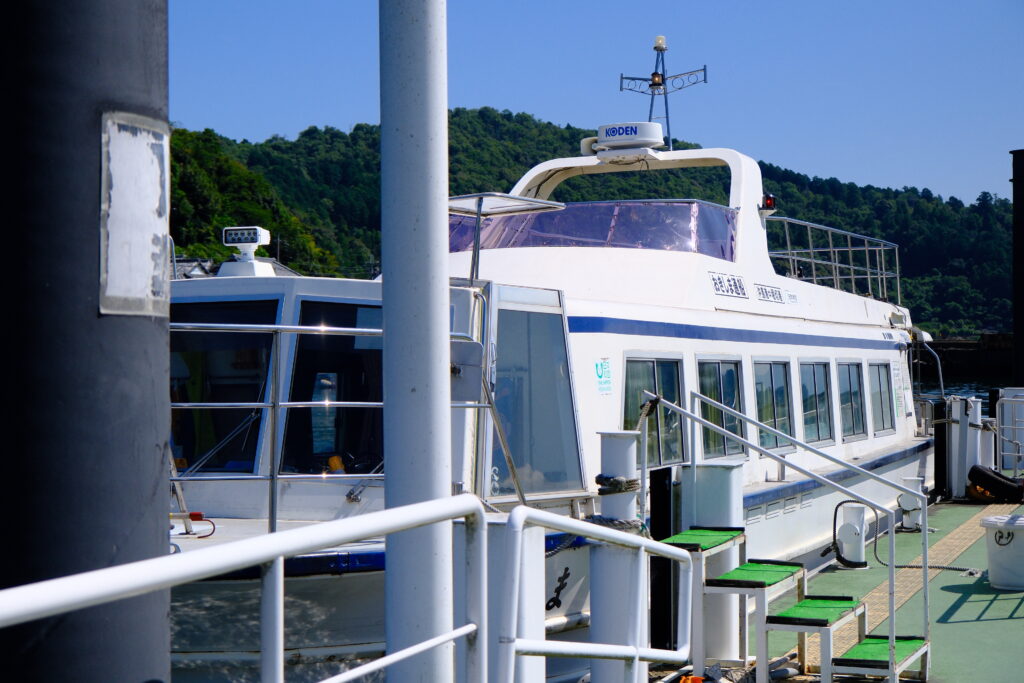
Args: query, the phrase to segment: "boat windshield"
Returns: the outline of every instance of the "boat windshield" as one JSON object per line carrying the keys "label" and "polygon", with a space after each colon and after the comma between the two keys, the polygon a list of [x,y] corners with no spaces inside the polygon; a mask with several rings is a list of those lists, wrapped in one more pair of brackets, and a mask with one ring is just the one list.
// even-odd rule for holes
{"label": "boat windshield", "polygon": [[[661,250],[699,253],[730,261],[735,259],[736,211],[726,207],[695,200],[633,200],[627,201],[570,203],[561,211],[490,217],[481,222],[480,249],[530,247],[606,247]],[[449,221],[450,253],[473,250],[475,220],[473,216],[451,215]]]}
{"label": "boat windshield", "polygon": [[[258,403],[265,400],[272,334],[252,333],[173,331],[170,338],[171,354],[170,388],[172,401],[180,403]],[[178,468],[185,473],[204,472],[250,473],[254,471],[257,443],[265,410],[259,407],[213,408],[188,408],[172,410],[171,446]],[[228,302],[176,303],[171,306],[171,322],[229,324],[274,324],[277,314],[278,301],[234,301]]]}

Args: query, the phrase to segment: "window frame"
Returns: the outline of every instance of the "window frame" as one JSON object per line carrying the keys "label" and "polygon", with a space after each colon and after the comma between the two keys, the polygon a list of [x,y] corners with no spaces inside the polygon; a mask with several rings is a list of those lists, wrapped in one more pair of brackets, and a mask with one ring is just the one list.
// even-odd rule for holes
{"label": "window frame", "polygon": [[[838,403],[840,422],[840,438],[843,443],[859,441],[869,438],[868,423],[868,416],[865,399],[864,364],[860,359],[836,359],[836,389],[839,399]],[[846,424],[843,411],[844,407],[842,396],[841,373],[844,367],[848,369],[856,367],[860,383],[860,412],[863,431],[846,434]],[[851,412],[851,419],[855,419]]]}
{"label": "window frame", "polygon": [[[793,382],[793,364],[791,359],[787,357],[769,356],[760,356],[751,358],[755,419],[782,431],[777,424],[777,416],[773,417],[774,424],[761,419],[759,400],[757,389],[757,365],[781,365],[785,366],[786,390],[786,399],[791,428],[789,435],[797,440],[796,427],[796,417],[794,413]],[[777,445],[770,447],[760,443],[760,429],[757,443],[762,447],[780,454],[790,453],[796,451],[796,446],[792,442],[780,443],[782,439],[775,437]],[[772,371],[772,403],[773,415],[777,406],[774,401],[775,387],[774,383],[775,375]],[[762,458],[767,457],[762,454]]]}
{"label": "window frame", "polygon": [[[885,360],[883,361],[868,361],[869,379],[872,383],[869,387],[871,398],[871,409],[872,413],[871,424],[873,436],[882,436],[892,434],[896,432],[895,398],[892,376],[892,365],[891,361]],[[873,385],[874,377],[873,371],[875,367],[886,367],[889,390],[888,391],[888,410],[891,426],[880,429],[875,429],[875,413],[873,399],[874,389]],[[878,395],[882,396],[880,390]]]}
{"label": "window frame", "polygon": [[[818,357],[799,358],[797,365],[797,373],[801,388],[801,408],[800,427],[804,442],[810,444],[817,444],[825,446],[836,444],[836,435],[832,393],[835,385],[832,379],[832,359]],[[830,434],[825,438],[816,438],[812,440],[809,436],[806,429],[806,401],[804,393],[803,366],[824,366],[826,370],[825,378],[826,382],[825,392],[818,391],[816,379],[813,393],[815,397],[822,393],[827,397],[827,413],[829,421]],[[819,415],[821,411],[815,400],[815,414]],[[816,419],[816,424],[820,424],[820,417]]]}
{"label": "window frame", "polygon": [[[261,302],[274,303],[274,321],[264,324],[281,325],[283,320],[285,305],[285,296],[278,292],[260,292],[236,296],[226,296],[202,294],[196,294],[184,296],[172,296],[168,317],[169,322],[190,322],[174,319],[176,305],[209,304],[257,304]],[[244,471],[233,471],[229,474],[241,476],[249,475],[258,476],[269,474],[271,446],[268,439],[277,437],[271,431],[270,408],[261,408],[256,438],[255,454],[252,468]],[[276,362],[276,355],[282,351],[274,343],[271,335],[270,349],[268,363],[263,382],[263,400],[270,400],[271,378]],[[225,471],[201,469],[190,476],[197,477],[222,476]],[[246,336],[246,333],[225,333],[232,334]],[[190,413],[193,409],[179,409]],[[173,434],[169,427],[168,438]],[[171,330],[170,335],[176,334],[176,330]],[[194,334],[189,332],[180,332],[180,334]]]}
{"label": "window frame", "polygon": [[[701,364],[712,363],[718,364],[718,386],[719,394],[723,394],[721,367],[721,363],[731,363],[737,365],[737,372],[736,392],[738,399],[738,406],[733,408],[746,416],[745,409],[744,390],[745,386],[744,365],[743,356],[726,354],[696,354],[695,359],[696,374],[694,380],[700,393],[705,394],[701,389]],[[742,444],[737,444],[740,450],[735,452],[729,452],[729,445],[734,441],[702,427],[700,440],[702,457],[705,460],[741,456],[749,458],[748,448]],[[723,439],[723,453],[709,454],[707,449],[706,438],[708,434],[715,434]],[[732,432],[741,438],[747,439],[746,421],[736,418],[739,429],[738,433]],[[700,413],[701,418],[709,419],[703,411],[712,408],[701,402]]]}
{"label": "window frame", "polygon": [[[575,385],[572,353],[564,297],[560,291],[519,287],[510,285],[496,285],[492,287],[486,319],[486,337],[489,350],[487,376],[492,383],[496,380],[497,346],[499,330],[498,319],[501,310],[529,313],[533,312],[559,315],[561,319],[564,349],[569,367],[568,383],[575,435],[576,451],[575,455],[581,478],[581,488],[573,489],[569,488],[546,492],[523,492],[529,500],[553,500],[579,497],[588,493],[587,481],[591,481],[583,451],[577,389]],[[490,493],[489,475],[496,456],[500,458],[500,446],[496,437],[491,410],[480,410],[478,416],[480,433],[485,435],[477,439],[476,473],[477,485],[483,499],[499,503],[518,500],[515,493]]]}
{"label": "window frame", "polygon": [[[637,426],[626,423],[627,389],[628,368],[631,362],[640,363],[647,362],[654,363],[655,387],[656,393],[660,379],[658,363],[675,363],[678,394],[678,406],[683,407],[686,395],[684,357],[677,353],[653,353],[648,350],[626,351],[623,355],[623,377],[621,395],[621,409],[623,429],[633,431]],[[687,445],[681,415],[678,424],[681,458],[677,460],[665,461],[662,446],[661,431],[663,414],[668,412],[668,408],[660,407],[656,416],[658,450],[656,462],[652,462],[648,453],[648,469],[684,464],[692,462],[687,451]],[[648,429],[648,439],[652,439],[651,430]],[[638,455],[638,467],[641,466]]]}

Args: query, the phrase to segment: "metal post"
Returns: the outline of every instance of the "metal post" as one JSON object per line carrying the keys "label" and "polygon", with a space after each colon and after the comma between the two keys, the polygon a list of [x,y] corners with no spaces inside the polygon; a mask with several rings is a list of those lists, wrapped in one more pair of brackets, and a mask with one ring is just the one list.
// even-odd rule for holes
{"label": "metal post", "polygon": [[[647,601],[636,596],[646,596],[646,572],[640,570],[643,564],[637,560],[636,551],[626,548],[600,544],[591,548],[591,642],[618,645],[635,644],[642,636],[634,610],[646,611]],[[601,468],[604,475],[634,479],[637,475],[636,465],[638,433],[634,431],[601,433]],[[646,665],[636,661],[592,659],[591,664],[591,680],[595,683],[646,679]],[[637,513],[637,496],[635,492],[605,495],[601,497],[601,515],[620,520],[634,520]]]}
{"label": "metal post", "polygon": [[284,679],[284,558],[279,557],[261,567],[261,680],[265,683],[283,683]]}
{"label": "metal post", "polygon": [[[668,83],[665,81],[663,88],[662,94],[664,101],[664,105],[666,125],[666,129],[669,151],[674,151],[673,140],[671,130],[668,97]],[[664,61],[664,53],[660,51],[659,55],[661,70],[663,77],[667,76],[667,73]]]}
{"label": "metal post", "polygon": [[269,417],[270,451],[268,490],[268,532],[273,534],[277,529],[278,505],[278,482],[280,465],[278,425],[280,424],[280,404],[284,399],[281,390],[281,364],[280,360],[284,353],[283,344],[284,338],[280,332],[275,331],[272,335],[270,379],[268,391],[271,405]]}
{"label": "metal post", "polygon": [[1011,151],[1012,158],[1013,245],[1013,255],[1012,259],[1013,269],[1013,337],[1014,341],[1013,366],[1013,386],[1024,386],[1024,149]]}
{"label": "metal post", "polygon": [[[383,366],[386,502],[387,508],[451,496],[450,360],[448,312],[449,294],[447,267],[447,76],[446,3],[440,0],[380,0],[382,257],[383,279]],[[451,630],[453,619],[452,529],[450,521],[391,535],[386,542],[385,625],[388,652],[393,652]],[[449,643],[389,667],[387,680],[407,682],[454,679],[453,646]]]}
{"label": "metal post", "polygon": [[473,249],[469,282],[469,287],[474,287],[479,271],[480,235],[482,222],[483,196],[477,197],[474,233],[474,238]]}
{"label": "metal post", "polygon": [[[166,0],[80,0],[60,4],[20,3],[5,21],[5,129],[13,131],[5,151],[17,166],[6,182],[8,219],[19,229],[7,232],[6,250],[18,256],[7,263],[9,317],[18,324],[16,349],[4,379],[10,387],[4,419],[8,451],[0,494],[16,510],[17,522],[6,528],[0,589],[167,555],[168,551],[168,452],[169,421],[168,288],[169,149]],[[169,681],[169,591],[154,593],[0,629],[0,644],[9,678],[28,681]]]}

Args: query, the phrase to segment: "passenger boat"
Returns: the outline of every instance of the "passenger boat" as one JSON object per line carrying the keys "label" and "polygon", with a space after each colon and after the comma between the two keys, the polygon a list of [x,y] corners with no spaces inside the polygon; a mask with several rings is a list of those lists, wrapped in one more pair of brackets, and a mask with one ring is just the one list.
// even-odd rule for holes
{"label": "passenger boat", "polygon": [[[643,427],[642,410],[652,394],[686,409],[751,445],[706,428],[690,441],[678,415],[660,404],[647,411],[641,521],[658,540],[695,525],[745,528],[748,555],[785,561],[814,556],[833,541],[833,510],[847,496],[795,471],[803,468],[894,508],[898,492],[822,458],[816,450],[897,483],[931,484],[933,441],[920,430],[911,393],[909,354],[917,332],[899,299],[898,258],[892,243],[791,219],[774,219],[774,198],[764,192],[757,162],[729,148],[660,151],[662,136],[657,123],[607,125],[581,143],[581,156],[540,162],[505,195],[489,193],[451,199],[452,491],[474,493],[493,509],[507,511],[519,503],[578,518],[602,512],[595,478],[601,471],[599,433]],[[264,532],[383,509],[383,463],[380,282],[295,276],[252,256],[266,231],[231,228],[224,238],[244,251],[216,277],[174,280],[172,288],[171,390],[176,522],[170,540],[182,551]],[[287,561],[287,645],[293,671],[317,671],[322,664],[376,657],[383,651],[383,542],[366,542]],[[259,646],[256,572],[219,577],[174,589],[172,612],[176,680],[240,679]],[[550,199],[560,183],[578,175],[724,167],[730,175],[728,206],[695,199],[663,198],[561,204]],[[589,623],[587,555],[581,540],[550,534],[544,593],[549,638],[576,637]],[[580,660],[550,660],[548,677],[578,680]],[[650,588],[671,607],[677,587],[666,574]],[[670,647],[676,631],[664,613],[655,635]]]}

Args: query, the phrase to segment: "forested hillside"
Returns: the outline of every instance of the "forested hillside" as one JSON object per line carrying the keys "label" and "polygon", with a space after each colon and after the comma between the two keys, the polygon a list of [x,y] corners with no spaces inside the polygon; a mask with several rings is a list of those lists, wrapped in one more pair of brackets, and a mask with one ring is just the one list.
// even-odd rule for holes
{"label": "forested hillside", "polygon": [[[332,128],[309,127],[294,142],[277,136],[261,143],[235,142],[211,131],[195,132],[176,127],[172,139],[172,233],[180,253],[222,259],[229,253],[219,242],[220,228],[229,225],[263,225],[275,238],[267,252],[304,274],[371,277],[379,272],[380,235],[379,166],[379,127],[359,123],[348,133]],[[779,198],[780,214],[882,238],[900,244],[904,302],[922,327],[940,335],[972,334],[984,330],[1010,330],[1011,202],[984,192],[969,206],[954,197],[945,198],[915,187],[879,188],[808,176],[761,161],[766,190]],[[508,191],[525,170],[542,160],[579,154],[579,141],[594,131],[546,123],[526,114],[484,108],[477,110],[455,109],[450,114],[450,193]],[[563,201],[659,197],[697,198],[726,203],[728,178],[724,169],[692,169],[660,174],[611,174],[570,180],[559,188],[554,198]],[[677,141],[676,148],[697,146]]]}

